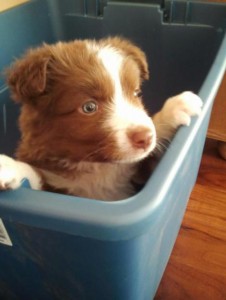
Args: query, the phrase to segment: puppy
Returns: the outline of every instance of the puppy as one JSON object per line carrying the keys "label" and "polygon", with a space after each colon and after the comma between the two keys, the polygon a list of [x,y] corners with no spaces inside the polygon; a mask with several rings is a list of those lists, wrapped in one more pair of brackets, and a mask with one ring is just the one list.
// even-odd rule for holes
{"label": "puppy", "polygon": [[33,189],[40,189],[102,200],[118,200],[126,198],[134,194],[135,190],[132,181],[137,175],[138,165],[155,150],[158,141],[171,139],[177,128],[181,125],[189,125],[191,116],[200,114],[202,102],[199,97],[190,92],[185,92],[167,100],[161,111],[151,118],[144,107],[141,98],[141,83],[149,78],[148,64],[144,53],[130,41],[115,37],[99,40],[77,40],[65,43],[61,42],[53,45],[44,45],[39,48],[28,51],[24,57],[14,63],[8,71],[8,83],[13,99],[22,105],[19,123],[21,138],[16,154],[18,161],[4,155],[0,155],[0,189],[16,189],[21,186],[22,179],[27,177]]}

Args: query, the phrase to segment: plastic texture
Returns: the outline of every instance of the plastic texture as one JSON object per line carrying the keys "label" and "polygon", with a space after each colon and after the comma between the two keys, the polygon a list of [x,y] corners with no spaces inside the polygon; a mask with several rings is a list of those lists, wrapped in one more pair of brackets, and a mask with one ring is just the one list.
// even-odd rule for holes
{"label": "plastic texture", "polygon": [[[149,300],[153,298],[163,273],[179,230],[189,196],[195,182],[201,157],[213,101],[225,70],[226,62],[226,40],[225,35],[226,13],[226,5],[219,4],[177,1],[154,4],[144,0],[139,3],[114,1],[77,1],[35,0],[0,14],[1,57],[0,68],[5,68],[14,58],[19,56],[26,48],[36,46],[44,42],[50,43],[59,40],[69,40],[79,38],[99,38],[111,35],[120,35],[131,39],[146,52],[150,64],[151,80],[144,87],[144,97],[147,107],[153,112],[157,111],[168,97],[184,90],[192,90],[200,95],[204,102],[204,107],[201,116],[193,119],[190,127],[184,127],[179,130],[164,156],[146,185],[139,194],[126,200],[110,203],[32,190],[25,186],[15,191],[0,192],[0,216],[12,242],[12,247],[0,244],[0,299],[18,299],[47,300],[51,299],[102,300]],[[0,83],[0,152],[12,155],[20,135],[17,126],[18,107],[10,100],[7,87],[2,79]]]}

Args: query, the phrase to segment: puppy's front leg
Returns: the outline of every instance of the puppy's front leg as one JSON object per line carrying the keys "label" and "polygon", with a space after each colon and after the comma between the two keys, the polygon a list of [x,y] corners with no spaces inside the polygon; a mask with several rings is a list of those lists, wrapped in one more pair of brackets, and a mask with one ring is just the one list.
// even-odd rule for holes
{"label": "puppy's front leg", "polygon": [[178,127],[182,125],[189,126],[192,116],[198,115],[201,113],[202,101],[199,97],[191,92],[186,91],[178,95],[168,99],[165,103],[162,109],[156,114],[152,118],[156,129],[157,137],[157,146],[153,156],[149,156],[138,165],[138,169],[136,174],[133,179],[133,183],[140,188],[146,182],[162,155],[164,147],[161,142],[165,140],[168,142],[170,141],[178,128]]}
{"label": "puppy's front leg", "polygon": [[23,179],[27,178],[30,184],[32,189],[40,190],[41,188],[41,178],[37,172],[29,165],[25,163],[18,161],[15,160],[5,155],[0,155],[0,190],[15,189],[19,188],[22,184]]}
{"label": "puppy's front leg", "polygon": [[153,116],[153,121],[155,125],[158,140],[171,140],[176,131],[178,127],[182,125],[189,126],[191,121],[191,117],[197,115],[197,116],[201,113],[202,101],[197,95],[191,92],[187,91],[168,99],[165,103],[162,109],[157,114]]}

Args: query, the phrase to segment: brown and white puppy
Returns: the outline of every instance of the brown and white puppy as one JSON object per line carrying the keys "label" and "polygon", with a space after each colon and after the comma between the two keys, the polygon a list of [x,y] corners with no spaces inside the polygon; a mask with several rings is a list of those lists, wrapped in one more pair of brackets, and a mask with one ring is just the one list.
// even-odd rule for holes
{"label": "brown and white puppy", "polygon": [[8,71],[8,83],[14,100],[22,104],[19,122],[21,133],[21,140],[16,154],[18,161],[4,155],[0,155],[0,189],[15,189],[21,186],[22,179],[27,177],[33,189],[41,189],[59,192],[84,197],[106,200],[117,200],[127,198],[135,193],[131,180],[136,174],[139,162],[146,158],[156,148],[157,140],[170,139],[179,125],[189,125],[191,116],[200,114],[202,103],[199,97],[190,92],[186,92],[167,100],[161,111],[151,118],[145,109],[141,99],[140,92],[142,81],[148,79],[149,75],[145,54],[137,47],[130,42],[121,38],[115,37],[98,41],[92,40],[77,40],[66,43],[60,42],[53,45],[44,45],[39,48],[28,51],[24,57],[14,63]]}

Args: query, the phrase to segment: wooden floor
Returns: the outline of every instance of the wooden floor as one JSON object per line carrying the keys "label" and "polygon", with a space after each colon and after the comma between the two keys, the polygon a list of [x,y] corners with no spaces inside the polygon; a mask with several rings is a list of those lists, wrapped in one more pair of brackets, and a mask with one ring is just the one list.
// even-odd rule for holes
{"label": "wooden floor", "polygon": [[212,140],[207,140],[201,164],[197,182],[191,195],[187,210],[182,225],[181,229],[168,264],[156,295],[155,300],[218,300],[226,300],[226,161],[220,158],[217,153],[216,142]]}

